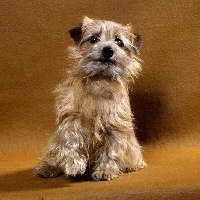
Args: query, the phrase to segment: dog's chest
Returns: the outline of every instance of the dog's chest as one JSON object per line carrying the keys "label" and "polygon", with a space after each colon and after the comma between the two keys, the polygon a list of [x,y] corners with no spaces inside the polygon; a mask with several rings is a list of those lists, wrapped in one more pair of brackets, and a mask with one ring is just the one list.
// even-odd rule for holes
{"label": "dog's chest", "polygon": [[131,113],[129,99],[127,92],[123,93],[119,91],[119,92],[108,90],[100,90],[98,94],[91,91],[83,96],[82,99],[81,103],[79,106],[79,110],[81,115],[85,118],[92,122],[93,126],[94,124],[97,129],[103,129],[106,127],[112,126],[116,126],[117,124],[121,124],[129,118],[130,119],[132,114]]}

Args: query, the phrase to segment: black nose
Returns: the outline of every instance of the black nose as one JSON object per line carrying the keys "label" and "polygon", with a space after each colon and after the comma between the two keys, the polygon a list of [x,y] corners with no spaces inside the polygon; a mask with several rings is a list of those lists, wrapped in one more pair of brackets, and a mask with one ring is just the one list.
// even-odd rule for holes
{"label": "black nose", "polygon": [[109,46],[105,47],[104,47],[102,51],[102,53],[103,57],[107,59],[112,57],[114,53],[113,49]]}

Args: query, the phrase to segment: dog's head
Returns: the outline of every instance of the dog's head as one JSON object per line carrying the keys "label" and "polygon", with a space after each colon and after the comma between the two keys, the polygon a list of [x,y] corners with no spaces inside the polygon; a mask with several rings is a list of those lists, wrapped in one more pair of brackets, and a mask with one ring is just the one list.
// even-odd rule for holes
{"label": "dog's head", "polygon": [[132,27],[129,25],[124,26],[120,24],[110,21],[106,21],[93,19],[86,17],[84,17],[81,25],[70,30],[70,35],[74,40],[77,46],[69,48],[70,51],[77,60],[78,58],[78,66],[82,73],[83,77],[90,78],[104,78],[109,79],[115,81],[123,81],[123,80],[131,77],[135,77],[140,69],[140,61],[137,55],[139,51],[141,44],[141,38],[139,35],[132,33]]}

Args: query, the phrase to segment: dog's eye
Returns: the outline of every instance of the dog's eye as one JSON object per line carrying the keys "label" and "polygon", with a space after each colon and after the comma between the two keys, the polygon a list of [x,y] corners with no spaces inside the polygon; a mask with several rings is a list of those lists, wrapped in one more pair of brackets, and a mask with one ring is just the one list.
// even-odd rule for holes
{"label": "dog's eye", "polygon": [[124,44],[121,39],[120,40],[117,36],[115,39],[116,44],[121,47],[125,46],[124,45]]}
{"label": "dog's eye", "polygon": [[92,36],[89,38],[89,42],[92,44],[94,44],[100,41],[100,38],[97,36]]}

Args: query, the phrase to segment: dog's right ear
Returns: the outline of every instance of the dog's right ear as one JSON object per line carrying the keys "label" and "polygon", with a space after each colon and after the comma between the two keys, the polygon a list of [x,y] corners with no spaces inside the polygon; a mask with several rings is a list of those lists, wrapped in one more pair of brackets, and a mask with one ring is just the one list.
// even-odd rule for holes
{"label": "dog's right ear", "polygon": [[82,37],[82,24],[80,24],[80,25],[74,28],[69,30],[70,35],[73,40],[78,44],[80,41]]}

